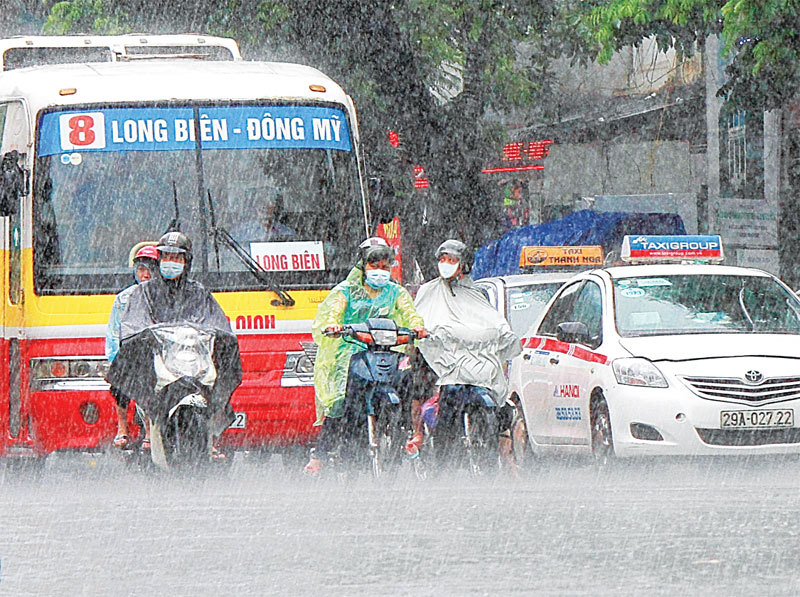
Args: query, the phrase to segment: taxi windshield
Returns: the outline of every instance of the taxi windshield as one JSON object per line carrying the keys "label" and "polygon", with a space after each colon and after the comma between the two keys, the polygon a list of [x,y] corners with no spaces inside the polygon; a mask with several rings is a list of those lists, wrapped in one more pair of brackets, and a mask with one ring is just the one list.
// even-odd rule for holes
{"label": "taxi windshield", "polygon": [[709,333],[771,333],[800,334],[800,300],[770,277],[725,275],[669,275],[663,276],[623,278],[614,280],[615,314],[617,329],[623,337]]}

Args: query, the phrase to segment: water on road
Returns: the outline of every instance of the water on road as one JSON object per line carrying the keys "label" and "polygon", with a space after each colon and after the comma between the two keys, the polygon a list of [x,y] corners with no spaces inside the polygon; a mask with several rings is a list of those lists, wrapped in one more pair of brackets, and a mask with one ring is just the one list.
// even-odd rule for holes
{"label": "water on road", "polygon": [[697,594],[736,595],[800,594],[800,464],[791,459],[768,459],[648,461],[601,471],[582,461],[553,461],[520,481],[502,477],[492,481],[457,476],[421,482],[406,473],[390,483],[377,483],[366,477],[312,481],[284,471],[278,459],[247,458],[239,454],[230,472],[200,479],[170,478],[128,470],[113,456],[52,456],[38,479],[6,471],[0,479],[0,595],[78,594],[259,595],[269,594],[386,595],[534,594],[541,595]]}

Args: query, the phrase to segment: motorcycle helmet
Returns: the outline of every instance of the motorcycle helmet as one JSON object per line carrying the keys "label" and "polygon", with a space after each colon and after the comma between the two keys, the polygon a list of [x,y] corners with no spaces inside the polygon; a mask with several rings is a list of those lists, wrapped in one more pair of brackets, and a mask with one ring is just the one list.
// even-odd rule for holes
{"label": "motorcycle helmet", "polygon": [[156,247],[152,245],[146,245],[139,248],[133,258],[133,264],[134,278],[138,283],[139,281],[138,269],[140,265],[148,270],[151,276],[155,275],[158,269],[158,251]]}
{"label": "motorcycle helmet", "polygon": [[463,242],[455,239],[447,239],[437,248],[435,256],[438,261],[443,254],[448,254],[457,258],[461,266],[461,270],[464,274],[468,274],[471,269],[473,257],[472,253]]}
{"label": "motorcycle helmet", "polygon": [[190,270],[192,258],[192,244],[190,239],[184,234],[178,231],[172,231],[163,235],[159,241],[157,247],[159,262],[164,253],[181,253],[185,255],[186,264],[185,269],[186,273]]}
{"label": "motorcycle helmet", "polygon": [[151,245],[145,245],[138,250],[135,255],[133,260],[134,264],[140,262],[146,262],[149,258],[149,260],[158,261],[158,250],[155,246]]}
{"label": "motorcycle helmet", "polygon": [[385,240],[379,237],[371,237],[363,241],[359,246],[359,259],[362,264],[371,263],[375,263],[382,260],[387,260],[391,263],[394,259],[394,253]]}

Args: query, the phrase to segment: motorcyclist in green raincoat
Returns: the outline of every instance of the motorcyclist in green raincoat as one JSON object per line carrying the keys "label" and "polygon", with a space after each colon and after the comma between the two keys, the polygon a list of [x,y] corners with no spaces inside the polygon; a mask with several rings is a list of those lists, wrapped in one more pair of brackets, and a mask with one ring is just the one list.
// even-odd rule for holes
{"label": "motorcyclist in green raincoat", "polygon": [[338,284],[320,305],[312,325],[312,336],[319,347],[315,364],[314,378],[317,419],[314,425],[323,425],[316,447],[304,471],[313,476],[319,475],[322,462],[317,456],[333,451],[343,431],[346,389],[351,356],[360,349],[358,345],[325,334],[338,333],[344,324],[363,323],[369,318],[382,317],[393,319],[399,326],[414,329],[421,338],[426,335],[422,318],[415,309],[412,297],[403,287],[390,279],[390,270],[394,257],[392,250],[383,239],[375,237],[366,240],[359,246],[359,261],[344,281]]}

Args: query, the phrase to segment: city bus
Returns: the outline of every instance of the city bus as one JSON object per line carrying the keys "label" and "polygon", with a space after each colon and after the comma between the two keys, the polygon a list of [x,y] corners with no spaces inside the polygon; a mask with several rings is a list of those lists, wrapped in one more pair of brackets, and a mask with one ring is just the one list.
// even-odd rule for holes
{"label": "city bus", "polygon": [[156,241],[168,230],[182,230],[194,242],[191,275],[214,293],[239,339],[245,378],[231,399],[236,419],[220,440],[221,449],[294,449],[314,440],[313,346],[310,327],[318,305],[354,264],[358,244],[370,231],[354,103],[338,84],[314,68],[293,64],[243,61],[234,40],[191,35],[137,36],[25,37],[0,41],[0,222],[3,246],[0,269],[2,343],[0,353],[0,458],[41,458],[57,450],[104,450],[116,433],[116,414],[105,376],[104,334],[115,294],[133,283],[132,256],[137,248]]}

